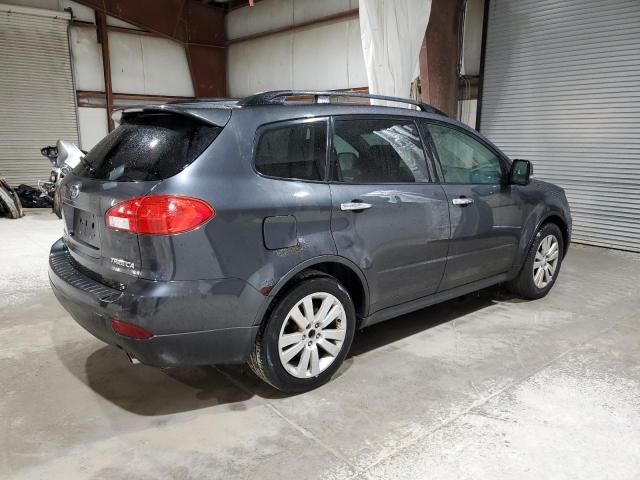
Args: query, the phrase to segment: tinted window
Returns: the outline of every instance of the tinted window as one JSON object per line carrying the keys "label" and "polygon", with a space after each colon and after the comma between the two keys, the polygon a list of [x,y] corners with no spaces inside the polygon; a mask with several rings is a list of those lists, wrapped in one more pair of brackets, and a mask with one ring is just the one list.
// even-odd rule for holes
{"label": "tinted window", "polygon": [[333,137],[333,180],[351,183],[408,183],[429,181],[423,147],[416,127],[413,122],[388,119],[353,119],[349,120],[336,120]]}
{"label": "tinted window", "polygon": [[90,150],[81,164],[74,169],[74,173],[85,177],[123,182],[161,180],[175,175],[195,160],[218,135],[222,128],[202,123],[180,115],[162,114],[140,115],[126,120]]}
{"label": "tinted window", "polygon": [[257,171],[266,175],[283,178],[309,180],[323,180],[326,160],[327,122],[323,121],[291,124],[283,126],[270,128],[262,133],[258,143],[255,162]]}
{"label": "tinted window", "polygon": [[464,132],[452,128],[431,124],[428,128],[436,148],[446,183],[481,184],[493,184],[500,183],[502,178],[502,169],[500,159],[496,154]]}

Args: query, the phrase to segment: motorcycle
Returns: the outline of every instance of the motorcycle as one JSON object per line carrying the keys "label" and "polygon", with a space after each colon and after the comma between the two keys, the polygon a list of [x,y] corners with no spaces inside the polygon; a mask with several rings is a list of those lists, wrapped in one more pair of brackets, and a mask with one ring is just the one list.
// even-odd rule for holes
{"label": "motorcycle", "polygon": [[62,140],[58,140],[55,146],[46,146],[41,149],[41,154],[50,161],[52,168],[48,181],[38,181],[37,188],[50,199],[53,205],[53,212],[60,218],[62,218],[62,191],[59,187],[65,175],[71,172],[77,165],[81,163],[83,157],[86,153],[78,148],[75,144]]}

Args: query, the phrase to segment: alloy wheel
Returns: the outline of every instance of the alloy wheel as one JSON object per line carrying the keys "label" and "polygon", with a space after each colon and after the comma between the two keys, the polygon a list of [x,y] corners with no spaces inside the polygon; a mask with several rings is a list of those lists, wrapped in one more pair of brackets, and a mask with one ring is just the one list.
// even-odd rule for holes
{"label": "alloy wheel", "polygon": [[549,285],[553,278],[558,265],[559,255],[559,242],[555,235],[550,234],[543,238],[539,245],[534,259],[533,268],[533,280],[537,288],[541,289]]}
{"label": "alloy wheel", "polygon": [[316,292],[308,295],[301,299],[288,313],[281,328],[278,343],[279,357],[282,365],[288,373],[297,378],[308,378],[315,377],[328,368],[335,360],[342,349],[347,331],[347,317],[342,303],[333,295],[323,292]]}

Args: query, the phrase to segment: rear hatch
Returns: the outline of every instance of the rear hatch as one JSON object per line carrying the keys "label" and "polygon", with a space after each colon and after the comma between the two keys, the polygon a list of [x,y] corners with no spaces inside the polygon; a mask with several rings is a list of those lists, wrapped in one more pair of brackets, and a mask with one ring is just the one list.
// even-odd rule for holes
{"label": "rear hatch", "polygon": [[162,106],[124,111],[120,125],[95,146],[63,181],[63,217],[65,225],[64,240],[77,267],[100,282],[121,289],[138,277],[153,278],[153,274],[141,269],[141,253],[137,234],[110,228],[105,224],[105,214],[111,208],[125,201],[149,195],[160,182],[179,173],[195,160],[213,142],[229,119],[230,111],[223,109],[187,109],[170,106]]}

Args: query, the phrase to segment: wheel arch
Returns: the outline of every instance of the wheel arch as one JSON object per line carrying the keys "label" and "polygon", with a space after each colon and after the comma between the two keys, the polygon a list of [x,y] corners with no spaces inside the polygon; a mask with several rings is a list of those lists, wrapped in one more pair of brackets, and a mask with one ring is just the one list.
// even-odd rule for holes
{"label": "wheel arch", "polygon": [[559,215],[556,213],[550,213],[540,222],[536,228],[536,232],[546,223],[551,223],[556,225],[560,230],[562,234],[563,246],[563,250],[562,255],[565,256],[568,250],[570,238],[569,235],[569,231],[567,222]]}
{"label": "wheel arch", "polygon": [[358,266],[346,258],[334,255],[322,255],[301,263],[291,270],[276,283],[268,293],[268,299],[258,313],[255,320],[256,325],[262,323],[266,314],[273,306],[279,297],[292,286],[316,272],[334,277],[346,288],[352,298],[358,319],[364,318],[368,314],[369,296],[369,290],[366,278]]}
{"label": "wheel arch", "polygon": [[568,224],[560,212],[552,209],[536,216],[532,216],[523,231],[524,233],[521,239],[518,256],[518,261],[514,263],[513,267],[510,272],[511,277],[517,276],[535,239],[537,233],[545,223],[553,223],[559,227],[563,236],[563,257],[565,256],[568,249],[570,238],[570,233]]}

